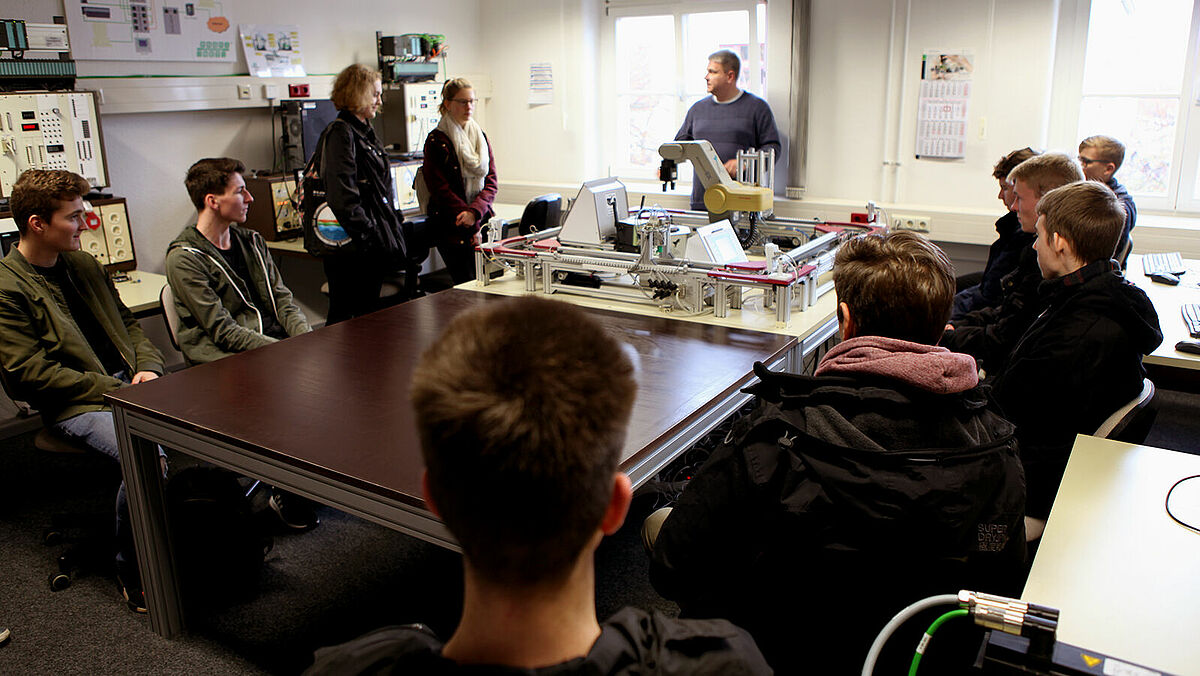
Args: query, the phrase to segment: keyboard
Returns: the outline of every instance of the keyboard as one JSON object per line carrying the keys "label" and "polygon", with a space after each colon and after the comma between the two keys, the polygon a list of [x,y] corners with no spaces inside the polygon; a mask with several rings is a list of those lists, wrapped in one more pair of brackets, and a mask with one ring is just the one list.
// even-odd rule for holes
{"label": "keyboard", "polygon": [[1182,304],[1181,309],[1183,319],[1188,329],[1190,335],[1194,338],[1200,338],[1200,304]]}
{"label": "keyboard", "polygon": [[1142,259],[1145,275],[1166,272],[1176,275],[1184,274],[1187,270],[1179,252],[1172,252],[1168,253],[1155,253],[1143,254]]}

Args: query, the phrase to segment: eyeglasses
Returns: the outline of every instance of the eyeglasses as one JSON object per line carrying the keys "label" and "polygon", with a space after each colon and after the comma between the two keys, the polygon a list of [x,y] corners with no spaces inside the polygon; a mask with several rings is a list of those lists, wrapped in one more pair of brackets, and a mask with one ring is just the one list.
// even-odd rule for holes
{"label": "eyeglasses", "polygon": [[1077,158],[1083,167],[1086,167],[1093,163],[1103,162],[1103,160],[1097,159],[1090,159],[1081,155]]}
{"label": "eyeglasses", "polygon": [[451,99],[452,102],[461,104],[469,106],[473,106],[478,103],[478,99]]}

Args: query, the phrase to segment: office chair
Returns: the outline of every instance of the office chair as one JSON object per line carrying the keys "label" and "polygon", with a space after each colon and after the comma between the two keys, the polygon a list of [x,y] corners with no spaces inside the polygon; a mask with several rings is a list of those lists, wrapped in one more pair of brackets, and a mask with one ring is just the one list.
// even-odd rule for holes
{"label": "office chair", "polygon": [[561,215],[562,195],[555,193],[539,195],[528,202],[523,212],[518,228],[518,234],[527,235],[535,230],[539,231],[557,227],[561,225]]}
{"label": "office chair", "polygon": [[[169,284],[165,284],[160,291],[160,306],[167,329],[168,337],[173,348],[183,354],[178,342],[177,335],[180,325],[180,320],[175,303],[173,291]],[[186,354],[184,357],[186,362]]]}
{"label": "office chair", "polygon": [[[1144,377],[1142,390],[1135,398],[1118,409],[1102,422],[1092,436],[1137,444],[1144,442],[1157,415],[1157,409],[1147,407],[1155,393],[1155,386],[1150,379]],[[1032,542],[1041,537],[1046,525],[1046,520],[1026,517],[1026,542]]]}

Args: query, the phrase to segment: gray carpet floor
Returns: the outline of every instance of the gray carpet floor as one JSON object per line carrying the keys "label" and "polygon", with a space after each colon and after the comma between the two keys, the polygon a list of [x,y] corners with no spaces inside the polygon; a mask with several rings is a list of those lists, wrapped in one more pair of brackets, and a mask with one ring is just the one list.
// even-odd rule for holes
{"label": "gray carpet floor", "polygon": [[[35,450],[30,432],[0,442],[0,626],[12,629],[12,639],[0,648],[0,674],[295,674],[306,668],[316,647],[342,642],[385,624],[424,622],[445,638],[455,627],[461,603],[460,559],[458,555],[328,508],[319,508],[322,525],[307,534],[278,534],[263,571],[261,593],[252,601],[192,615],[188,635],[167,642],[151,631],[146,617],[127,610],[109,570],[83,571],[66,591],[52,592],[47,581],[60,548],[43,545],[42,532],[56,512],[111,514],[112,493],[98,486],[115,484],[119,474],[110,460],[88,456],[57,456]],[[648,565],[636,528],[653,506],[653,498],[640,498],[622,531],[604,542],[597,556],[597,608],[603,618],[627,604],[677,614],[677,607],[655,594],[647,578]],[[1200,396],[1160,389],[1154,402],[1160,412],[1146,444],[1200,454]]]}

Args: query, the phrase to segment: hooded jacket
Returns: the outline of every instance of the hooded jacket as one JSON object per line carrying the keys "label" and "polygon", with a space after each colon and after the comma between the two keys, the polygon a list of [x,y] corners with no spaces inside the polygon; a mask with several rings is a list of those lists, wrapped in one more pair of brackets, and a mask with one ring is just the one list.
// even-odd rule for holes
{"label": "hooded jacket", "polygon": [[443,643],[424,625],[392,626],[374,631],[347,643],[317,650],[315,663],[305,672],[306,676],[364,674],[452,674],[529,676],[679,674],[745,675],[772,673],[746,632],[724,620],[701,621],[676,619],[627,606],[602,624],[600,635],[587,655],[563,663],[532,669],[480,664],[460,665],[442,656]]}
{"label": "hooded jacket", "polygon": [[992,380],[995,397],[1005,416],[1016,424],[1028,488],[1028,515],[1043,519],[1047,518],[1077,433],[1092,434],[1107,417],[1140,393],[1145,373],[1141,360],[1163,341],[1157,314],[1145,293],[1119,276],[1116,261],[1097,261],[1065,276],[1043,282],[1039,291],[1044,309],[1017,343],[1005,369]]}
{"label": "hooded jacket", "polygon": [[[283,283],[263,238],[255,231],[235,225],[230,227],[231,245],[239,250],[246,263],[251,279],[242,279],[231,269],[215,246],[193,225],[188,225],[167,248],[166,274],[173,293],[180,323],[177,339],[188,363],[204,363],[276,342],[275,338],[264,334],[263,313],[272,313],[290,337],[311,331],[304,314],[294,302],[291,292]],[[258,308],[253,300],[257,297],[269,300],[271,306]]]}
{"label": "hooded jacket", "polygon": [[[72,317],[66,300],[54,285],[48,284],[15,246],[0,263],[0,360],[5,384],[14,398],[26,401],[40,412],[48,423],[65,420],[85,412],[105,409],[103,395],[126,385],[108,373]],[[105,270],[87,253],[76,251],[59,254],[77,290],[119,352],[131,376],[141,370],[162,374],[162,355],[145,336],[137,320],[124,304]]]}
{"label": "hooded jacket", "polygon": [[815,376],[774,373],[756,363],[755,405],[689,484],[655,540],[650,581],[689,616],[725,617],[750,631],[775,669],[784,674],[807,666],[808,673],[849,673],[860,667],[870,642],[889,617],[915,599],[965,588],[1017,591],[1013,574],[1024,560],[1024,486],[1012,425],[995,412],[984,389],[978,386],[973,359],[941,348],[885,338],[865,337],[845,341],[827,354]]}

